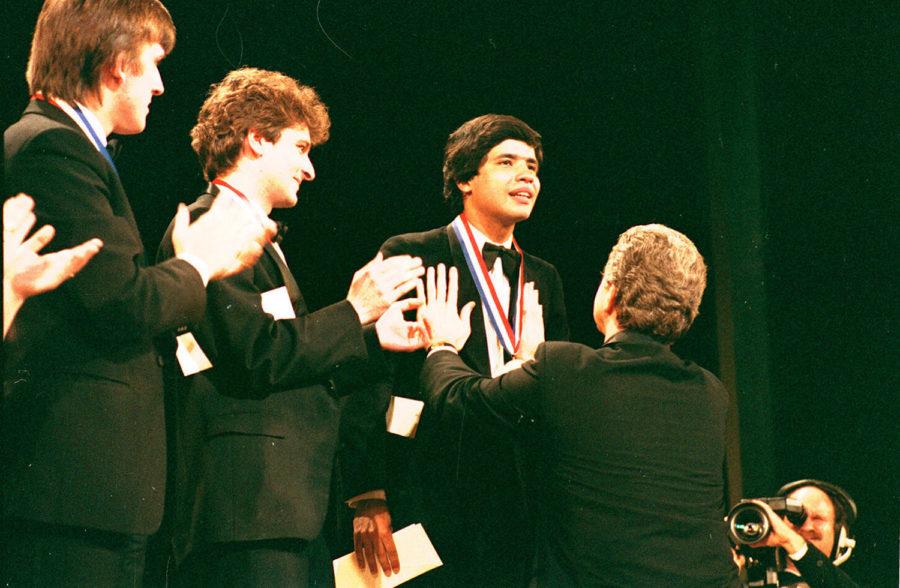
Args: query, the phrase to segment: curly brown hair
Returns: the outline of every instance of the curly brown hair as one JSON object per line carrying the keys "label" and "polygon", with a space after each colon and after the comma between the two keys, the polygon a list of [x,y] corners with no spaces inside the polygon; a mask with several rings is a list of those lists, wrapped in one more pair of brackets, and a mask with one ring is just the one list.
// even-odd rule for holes
{"label": "curly brown hair", "polygon": [[160,43],[166,55],[173,49],[175,42],[175,28],[169,13],[159,0],[46,0],[38,17],[26,72],[30,93],[40,92],[66,100],[79,101],[98,91],[102,72],[113,67],[120,55],[125,55],[127,66],[138,72],[140,51],[146,43]]}
{"label": "curly brown hair", "polygon": [[706,286],[707,268],[703,258],[691,240],[682,233],[660,224],[634,226],[622,233],[610,254],[604,270],[605,279],[616,287],[616,306],[618,322],[622,328],[645,332],[668,342],[676,341],[688,330],[699,312],[700,303]]}
{"label": "curly brown hair", "polygon": [[313,146],[324,143],[329,137],[331,123],[327,109],[314,89],[280,73],[253,68],[243,68],[230,72],[219,84],[213,84],[199,114],[197,123],[190,132],[192,148],[197,154],[207,180],[211,180],[231,170],[238,161],[244,139],[252,129],[268,141],[276,142],[284,129],[294,125],[305,124],[309,130]]}

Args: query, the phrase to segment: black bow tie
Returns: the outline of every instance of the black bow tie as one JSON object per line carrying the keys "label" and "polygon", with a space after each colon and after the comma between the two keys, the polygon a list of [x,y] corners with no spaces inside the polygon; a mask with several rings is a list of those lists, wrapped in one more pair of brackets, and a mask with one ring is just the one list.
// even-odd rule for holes
{"label": "black bow tie", "polygon": [[113,138],[108,140],[106,147],[106,149],[112,159],[116,160],[120,154],[122,149],[122,142],[118,139]]}
{"label": "black bow tie", "polygon": [[288,224],[282,221],[275,221],[277,228],[277,232],[273,240],[274,243],[281,244],[281,243],[289,230]]}
{"label": "black bow tie", "polygon": [[511,283],[515,280],[518,269],[520,256],[518,252],[514,249],[501,246],[486,242],[482,249],[482,254],[489,271],[490,271],[499,257],[503,266],[503,271]]}

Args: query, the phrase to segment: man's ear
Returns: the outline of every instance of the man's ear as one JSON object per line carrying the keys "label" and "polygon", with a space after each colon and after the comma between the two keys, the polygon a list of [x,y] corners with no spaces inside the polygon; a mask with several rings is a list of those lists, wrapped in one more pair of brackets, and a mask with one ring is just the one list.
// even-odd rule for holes
{"label": "man's ear", "polygon": [[119,52],[112,64],[102,69],[100,77],[101,84],[105,85],[111,90],[116,90],[124,81],[131,72],[129,65],[129,61],[125,52]]}
{"label": "man's ear", "polygon": [[267,140],[258,132],[254,129],[250,129],[244,139],[244,147],[248,153],[255,157],[261,156],[268,148],[271,144],[271,142]]}
{"label": "man's ear", "polygon": [[463,182],[461,181],[456,182],[456,185],[462,194],[464,198],[471,194],[472,190],[471,184],[471,180]]}
{"label": "man's ear", "polygon": [[608,281],[605,281],[602,287],[603,292],[602,299],[603,308],[607,314],[612,314],[615,309],[617,296],[617,290],[616,285]]}

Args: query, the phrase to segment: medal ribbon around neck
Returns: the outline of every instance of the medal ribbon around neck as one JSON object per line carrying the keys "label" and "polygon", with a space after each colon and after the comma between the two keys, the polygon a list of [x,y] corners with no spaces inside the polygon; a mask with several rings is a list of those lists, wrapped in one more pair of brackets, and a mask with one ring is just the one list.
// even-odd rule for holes
{"label": "medal ribbon around neck", "polygon": [[[75,103],[70,106],[75,113],[79,117],[88,133],[90,138],[100,153],[108,162],[118,176],[118,171],[112,157],[106,147],[89,122],[78,104]],[[56,100],[49,96],[45,96],[42,92],[36,92],[31,98],[37,100],[44,101],[61,110],[63,110]]]}
{"label": "medal ribbon around neck", "polygon": [[523,252],[514,238],[512,242],[520,257],[517,300],[509,303],[514,305],[515,313],[513,317],[515,329],[511,325],[500,303],[488,269],[464,213],[455,218],[451,225],[462,247],[465,259],[478,291],[483,305],[487,310],[490,321],[502,345],[509,355],[513,356],[518,348],[522,329],[524,277],[524,257]]}
{"label": "medal ribbon around neck", "polygon": [[226,188],[235,195],[238,199],[243,201],[255,218],[263,224],[269,220],[250,200],[244,193],[226,181],[217,178],[211,181],[211,183],[217,186]]}

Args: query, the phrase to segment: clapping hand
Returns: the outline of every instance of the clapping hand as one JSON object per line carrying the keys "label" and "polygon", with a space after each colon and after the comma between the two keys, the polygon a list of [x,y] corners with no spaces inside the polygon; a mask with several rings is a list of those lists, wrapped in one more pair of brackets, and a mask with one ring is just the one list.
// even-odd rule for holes
{"label": "clapping hand", "polygon": [[545,339],[543,316],[543,309],[539,302],[539,296],[533,282],[528,282],[524,285],[523,296],[523,322],[519,345],[515,358],[527,361],[534,358],[537,348]]}

